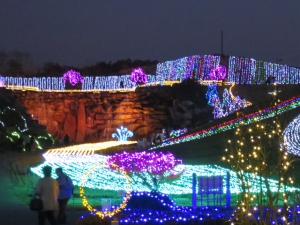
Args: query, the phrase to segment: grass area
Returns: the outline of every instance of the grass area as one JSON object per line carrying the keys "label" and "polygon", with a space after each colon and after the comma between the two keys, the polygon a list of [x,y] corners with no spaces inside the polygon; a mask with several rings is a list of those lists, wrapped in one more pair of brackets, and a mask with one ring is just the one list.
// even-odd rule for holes
{"label": "grass area", "polygon": [[[28,205],[31,197],[29,196],[34,193],[34,189],[37,182],[40,177],[30,172],[23,174],[19,174],[12,170],[8,163],[5,168],[6,173],[8,174],[10,179],[12,183],[15,194],[20,201],[25,204]],[[101,190],[88,188],[84,188],[84,193],[90,205],[95,208],[99,208],[101,205],[102,199],[107,199],[107,198],[111,199],[112,205],[119,205],[122,201],[122,197],[120,194],[120,192],[107,190]],[[74,194],[70,200],[67,207],[71,210],[86,210],[82,204],[82,200],[79,193],[79,187],[75,185]],[[168,196],[177,203],[176,204],[180,206],[192,206],[192,198],[191,194],[185,194],[177,195],[173,194]],[[225,206],[225,195],[223,195],[223,203]],[[198,205],[200,205],[200,198],[198,195]],[[235,198],[233,195],[232,204],[235,202]]]}
{"label": "grass area", "polygon": [[[156,151],[170,151],[178,158],[182,159],[185,164],[192,164],[203,165],[207,164],[216,165],[229,168],[229,165],[222,162],[221,157],[225,154],[224,151],[228,137],[232,137],[234,133],[233,129],[228,131],[198,140],[182,143],[158,149]],[[11,152],[4,155],[0,156],[6,160],[5,167],[6,172],[8,173],[13,184],[14,189],[17,196],[21,201],[27,204],[30,199],[28,195],[33,193],[33,189],[36,183],[39,178],[32,174],[28,173],[29,167],[39,164],[43,161],[42,152],[28,153],[15,153]],[[253,103],[251,107],[245,108],[244,113],[246,114],[269,107],[273,99],[273,97],[267,93],[274,90],[274,86],[262,86],[238,85],[233,88],[233,94],[238,95]],[[111,198],[113,204],[119,204],[122,199],[117,192],[112,191],[96,190],[85,188],[85,192],[88,200],[93,207],[98,207],[101,203],[101,198]],[[298,85],[279,85],[277,89],[281,91],[278,98],[284,100],[300,94],[300,90]],[[178,205],[191,206],[192,200],[190,195],[169,195]],[[300,107],[289,111],[284,114],[285,121],[281,124],[283,128],[294,118],[300,114]],[[69,203],[69,207],[76,209],[82,208],[81,198],[79,196],[79,191],[77,187],[74,192],[74,196]],[[211,123],[191,130],[191,132],[200,130],[223,122],[235,118],[237,114],[233,114],[225,118],[215,120]],[[112,154],[117,152],[121,152],[125,149],[128,151],[136,151],[136,146],[128,146],[126,147],[117,147],[114,149],[107,149],[100,153],[105,154]],[[300,184],[300,163],[294,165],[294,174],[296,178],[296,184]],[[239,197],[232,194],[232,204],[234,204]],[[218,87],[219,94],[223,92],[224,87]],[[272,118],[265,121],[271,123]]]}

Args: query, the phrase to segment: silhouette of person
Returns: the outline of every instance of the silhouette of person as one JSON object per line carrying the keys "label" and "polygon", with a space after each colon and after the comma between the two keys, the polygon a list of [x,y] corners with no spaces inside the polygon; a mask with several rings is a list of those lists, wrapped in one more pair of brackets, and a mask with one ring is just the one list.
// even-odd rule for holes
{"label": "silhouette of person", "polygon": [[66,146],[69,145],[70,140],[68,134],[66,134],[64,138],[64,143]]}
{"label": "silhouette of person", "polygon": [[67,224],[66,215],[66,210],[67,204],[73,193],[73,191],[74,187],[71,178],[64,173],[63,172],[62,168],[57,168],[56,171],[58,178],[56,179],[59,185],[59,192],[58,199],[59,207],[59,211],[58,215],[57,220],[60,224]]}
{"label": "silhouette of person", "polygon": [[38,180],[37,185],[35,189],[35,194],[39,196],[42,199],[43,203],[43,210],[38,212],[38,219],[39,225],[45,225],[46,219],[52,224],[50,225],[54,225],[56,224],[56,220],[54,216],[54,212],[56,208],[58,193],[59,195],[59,186],[57,181],[51,177],[52,167],[46,165],[43,169],[44,176],[45,177]]}

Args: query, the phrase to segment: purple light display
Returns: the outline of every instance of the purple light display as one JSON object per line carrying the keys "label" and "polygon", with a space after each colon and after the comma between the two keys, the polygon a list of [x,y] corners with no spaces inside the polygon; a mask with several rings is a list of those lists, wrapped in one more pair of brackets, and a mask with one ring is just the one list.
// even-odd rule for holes
{"label": "purple light display", "polygon": [[146,171],[151,174],[162,174],[167,171],[172,171],[179,163],[180,165],[180,160],[176,160],[173,154],[168,152],[169,153],[155,152],[147,152],[139,152],[129,153],[125,152],[120,154],[116,154],[112,156],[108,159],[108,164],[114,169],[113,165],[118,165],[119,168],[127,172],[135,173],[144,172]]}
{"label": "purple light display", "polygon": [[0,87],[6,86],[5,85],[5,81],[4,80],[0,75]]}
{"label": "purple light display", "polygon": [[65,83],[69,80],[69,82],[70,82],[72,86],[74,86],[79,82],[83,83],[84,79],[79,72],[77,72],[73,70],[70,70],[65,73],[64,74],[62,78]]}
{"label": "purple light display", "polygon": [[135,83],[144,83],[148,82],[148,80],[147,76],[143,70],[141,69],[143,68],[135,68],[137,69],[133,69],[133,71],[131,73],[130,80]]}
{"label": "purple light display", "polygon": [[[168,196],[158,192],[132,192],[132,199],[137,206],[130,204],[131,199],[130,198],[129,203],[125,209],[121,213],[119,217],[119,225],[133,225],[140,224],[147,225],[175,224],[179,225],[196,224],[200,225],[215,224],[236,224],[235,222],[234,215],[236,211],[236,207],[214,206],[197,207],[197,208],[183,206],[179,206],[172,200]],[[277,218],[271,218],[268,224],[298,224],[300,213],[300,209],[298,205],[287,210],[287,215],[286,219],[280,212],[283,212],[283,207],[278,207],[277,209],[278,213]],[[259,222],[264,222],[261,218],[259,207],[253,207],[251,211],[252,213],[252,218],[248,221]],[[262,210],[264,218],[269,211],[269,210],[266,206]],[[81,218],[83,219],[88,216],[92,215],[96,216],[94,212],[82,215]],[[116,208],[113,204],[112,209]]]}
{"label": "purple light display", "polygon": [[221,80],[225,78],[226,76],[226,67],[221,65],[219,65],[217,66],[212,69],[211,68],[210,75],[210,79],[215,80]]}

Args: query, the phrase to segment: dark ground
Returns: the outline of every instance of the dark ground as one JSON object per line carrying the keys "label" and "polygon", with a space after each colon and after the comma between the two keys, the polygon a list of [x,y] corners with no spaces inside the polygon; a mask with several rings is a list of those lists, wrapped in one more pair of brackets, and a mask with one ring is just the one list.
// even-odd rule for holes
{"label": "dark ground", "polygon": [[[0,183],[1,187],[0,198],[1,199],[0,204],[0,225],[38,225],[37,216],[37,212],[31,211],[30,212],[28,204],[23,202],[17,197],[15,188],[11,181],[5,168],[7,165],[7,155],[1,154],[0,165]],[[67,212],[68,221],[70,225],[74,225],[81,215],[86,213],[86,211],[82,211],[69,208]],[[28,196],[28,200],[30,199]]]}

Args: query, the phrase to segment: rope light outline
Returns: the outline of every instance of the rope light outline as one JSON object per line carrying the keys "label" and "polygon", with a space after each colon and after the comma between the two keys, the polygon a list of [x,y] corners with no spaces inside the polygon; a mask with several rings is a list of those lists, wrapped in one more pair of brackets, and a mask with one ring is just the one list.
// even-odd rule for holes
{"label": "rope light outline", "polygon": [[120,205],[120,206],[115,209],[111,211],[106,211],[102,212],[97,210],[90,205],[85,195],[84,194],[84,190],[83,185],[86,181],[89,174],[93,171],[99,167],[105,166],[109,166],[106,164],[100,163],[102,164],[98,164],[92,167],[84,174],[80,183],[79,184],[80,196],[82,199],[82,203],[90,212],[94,212],[95,214],[101,218],[103,218],[107,216],[111,217],[126,207],[127,203],[131,196],[132,189],[131,180],[130,178],[125,171],[119,168],[118,167],[117,165],[113,164],[112,166],[116,168],[116,170],[123,174],[124,174],[128,184],[130,184],[130,190],[127,191],[123,201]]}

